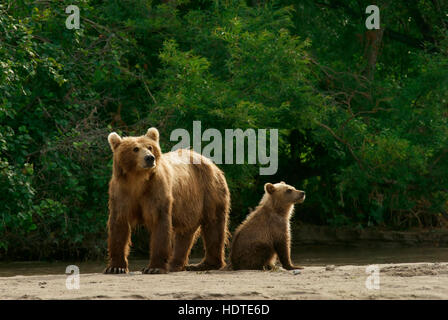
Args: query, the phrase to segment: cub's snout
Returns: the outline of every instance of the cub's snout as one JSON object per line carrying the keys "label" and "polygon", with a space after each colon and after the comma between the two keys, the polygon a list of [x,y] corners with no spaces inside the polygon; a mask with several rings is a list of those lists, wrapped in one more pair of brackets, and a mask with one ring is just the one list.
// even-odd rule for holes
{"label": "cub's snout", "polygon": [[303,203],[306,197],[306,195],[304,191],[298,191],[298,195],[297,198],[296,203]]}

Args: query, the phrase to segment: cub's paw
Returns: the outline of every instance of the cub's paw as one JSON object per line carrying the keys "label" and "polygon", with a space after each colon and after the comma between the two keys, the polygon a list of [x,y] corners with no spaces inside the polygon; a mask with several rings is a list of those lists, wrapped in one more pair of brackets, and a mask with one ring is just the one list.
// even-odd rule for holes
{"label": "cub's paw", "polygon": [[185,267],[180,265],[175,265],[173,266],[169,266],[169,272],[178,272],[185,271]]}
{"label": "cub's paw", "polygon": [[284,268],[287,270],[301,270],[305,268],[301,266],[300,266],[292,265]]}
{"label": "cub's paw", "polygon": [[169,272],[166,269],[162,268],[152,268],[146,267],[142,269],[142,274],[165,274]]}
{"label": "cub's paw", "polygon": [[105,274],[125,274],[129,272],[128,268],[126,267],[110,267],[112,266],[105,268],[106,269],[102,272]]}
{"label": "cub's paw", "polygon": [[263,265],[263,270],[268,271],[273,271],[279,268],[272,264],[268,264],[264,266]]}
{"label": "cub's paw", "polygon": [[201,263],[192,265],[188,265],[184,268],[188,271],[200,271],[213,270],[217,270],[221,269],[224,265],[222,264],[218,265],[214,265],[206,263]]}

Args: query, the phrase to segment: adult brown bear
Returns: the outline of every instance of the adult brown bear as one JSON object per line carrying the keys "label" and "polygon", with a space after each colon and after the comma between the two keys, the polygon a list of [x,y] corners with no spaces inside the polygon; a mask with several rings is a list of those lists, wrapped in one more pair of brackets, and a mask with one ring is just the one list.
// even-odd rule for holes
{"label": "adult brown bear", "polygon": [[[115,131],[107,137],[113,153],[113,173],[109,185],[109,204],[108,241],[109,263],[103,273],[128,273],[128,257],[132,228],[138,224],[144,224],[150,233],[150,258],[149,265],[143,269],[143,273],[165,273],[169,271],[218,269],[224,266],[224,247],[227,240],[228,228],[228,215],[230,207],[230,194],[223,172],[210,160],[191,150],[180,150],[162,154],[159,143],[159,131],[155,128],[150,128],[144,136],[121,138]],[[202,233],[206,255],[200,264],[187,266],[189,253],[199,229]]]}

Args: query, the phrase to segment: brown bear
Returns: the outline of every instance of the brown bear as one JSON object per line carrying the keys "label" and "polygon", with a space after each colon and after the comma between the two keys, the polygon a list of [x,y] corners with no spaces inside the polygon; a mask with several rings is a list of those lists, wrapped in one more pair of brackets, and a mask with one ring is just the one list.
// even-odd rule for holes
{"label": "brown bear", "polygon": [[302,267],[294,266],[291,261],[290,252],[290,218],[293,212],[294,204],[301,203],[305,200],[305,192],[297,190],[293,187],[282,182],[275,184],[269,183],[265,184],[265,193],[260,203],[254,211],[250,213],[243,223],[238,227],[234,235],[232,243],[230,256],[231,264],[227,269],[239,270],[241,269],[256,270],[273,269],[277,256],[284,268],[288,270],[295,269],[302,269]]}
{"label": "brown bear", "polygon": [[115,132],[109,134],[108,140],[113,153],[113,171],[109,186],[108,255],[109,263],[103,273],[128,273],[128,257],[132,228],[141,223],[150,231],[150,256],[149,265],[143,269],[142,273],[164,273],[185,270],[189,254],[197,234],[201,229],[206,255],[200,264],[188,266],[190,270],[218,269],[224,266],[224,247],[227,240],[228,228],[228,217],[230,206],[230,195],[224,174],[212,161],[191,150],[179,150],[163,154],[159,144],[159,131],[155,128],[150,128],[144,136],[122,138]]}

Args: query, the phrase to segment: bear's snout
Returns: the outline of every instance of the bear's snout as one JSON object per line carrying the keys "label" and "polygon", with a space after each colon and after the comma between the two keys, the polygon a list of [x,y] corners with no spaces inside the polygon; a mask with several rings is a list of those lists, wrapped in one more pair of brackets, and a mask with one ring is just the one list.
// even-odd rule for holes
{"label": "bear's snout", "polygon": [[145,165],[148,168],[154,167],[155,165],[155,157],[152,155],[147,155],[144,157]]}
{"label": "bear's snout", "polygon": [[302,203],[305,199],[306,195],[304,191],[299,191],[297,202],[300,203]]}

